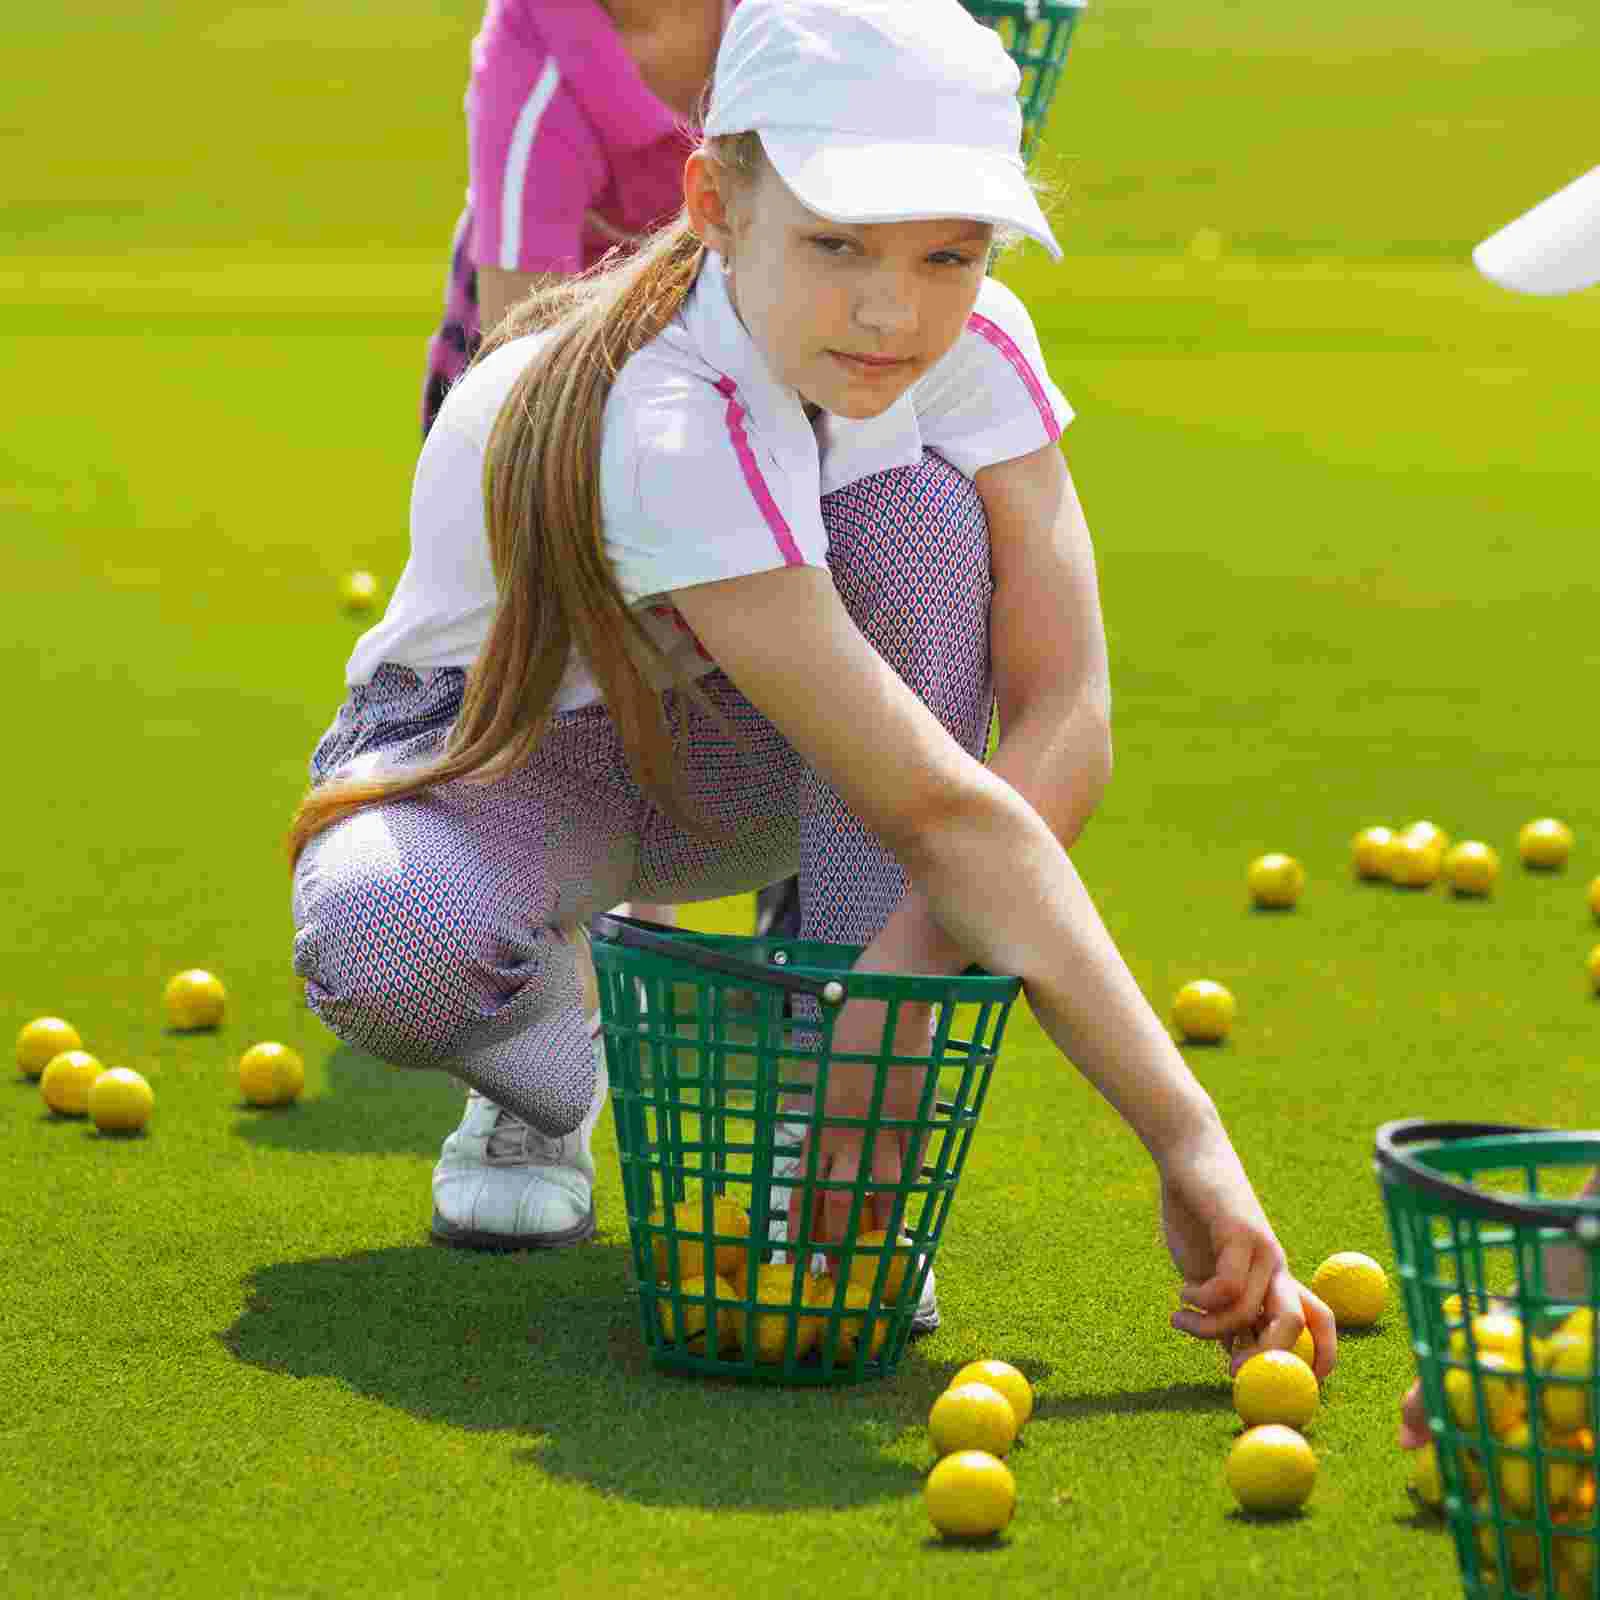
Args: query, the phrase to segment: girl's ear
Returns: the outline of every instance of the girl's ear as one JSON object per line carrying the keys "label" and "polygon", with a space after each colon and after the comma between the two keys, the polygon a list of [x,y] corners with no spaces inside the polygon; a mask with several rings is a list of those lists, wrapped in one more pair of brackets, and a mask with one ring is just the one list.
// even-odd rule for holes
{"label": "girl's ear", "polygon": [[687,160],[684,176],[685,205],[691,230],[706,248],[717,253],[726,261],[732,258],[733,230],[722,186],[728,183],[728,175],[703,151],[695,151]]}

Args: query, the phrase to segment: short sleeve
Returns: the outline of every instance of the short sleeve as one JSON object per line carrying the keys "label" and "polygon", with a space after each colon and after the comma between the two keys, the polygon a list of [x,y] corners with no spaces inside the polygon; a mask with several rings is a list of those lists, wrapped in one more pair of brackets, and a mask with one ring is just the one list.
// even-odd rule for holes
{"label": "short sleeve", "polygon": [[582,268],[582,236],[586,214],[605,186],[607,167],[588,124],[566,84],[558,61],[536,38],[511,26],[510,7],[495,8],[475,45],[466,105],[473,231],[471,243],[474,265],[528,273],[574,274]]}
{"label": "short sleeve", "polygon": [[974,311],[954,348],[912,389],[913,402],[923,442],[969,476],[984,467],[1030,453],[1056,441],[1074,413],[1049,376],[1032,319],[1016,294],[996,279],[986,278]]}
{"label": "short sleeve", "polygon": [[817,459],[783,461],[755,431],[739,391],[728,380],[716,381],[669,368],[630,384],[650,358],[641,354],[629,363],[606,405],[601,458],[602,521],[607,554],[630,605],[691,586],[788,566],[826,566],[827,541],[821,518]]}

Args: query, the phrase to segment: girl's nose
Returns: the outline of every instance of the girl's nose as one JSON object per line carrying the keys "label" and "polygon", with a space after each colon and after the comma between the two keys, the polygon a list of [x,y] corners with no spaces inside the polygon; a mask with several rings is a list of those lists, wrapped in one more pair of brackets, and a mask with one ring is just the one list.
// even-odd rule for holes
{"label": "girl's nose", "polygon": [[854,316],[858,326],[883,336],[902,335],[914,329],[917,321],[915,302],[911,295],[901,288],[886,284],[881,284],[864,292],[857,301]]}

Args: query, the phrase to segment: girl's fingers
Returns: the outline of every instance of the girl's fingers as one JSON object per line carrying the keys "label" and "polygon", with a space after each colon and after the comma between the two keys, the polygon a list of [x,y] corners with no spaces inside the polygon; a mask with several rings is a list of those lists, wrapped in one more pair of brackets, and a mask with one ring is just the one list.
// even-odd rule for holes
{"label": "girl's fingers", "polygon": [[1430,1442],[1431,1435],[1428,1427],[1420,1380],[1415,1380],[1401,1402],[1401,1418],[1398,1436],[1398,1442],[1401,1448],[1407,1450],[1420,1448]]}
{"label": "girl's fingers", "polygon": [[1335,1318],[1327,1304],[1302,1286],[1297,1286],[1305,1325],[1311,1333],[1315,1349],[1313,1368],[1319,1382],[1331,1374],[1336,1364],[1338,1339]]}
{"label": "girl's fingers", "polygon": [[1201,1337],[1213,1337],[1234,1331],[1253,1322],[1258,1315],[1265,1295],[1267,1273],[1260,1274],[1259,1292],[1251,1294],[1253,1277],[1252,1249],[1247,1241],[1235,1241],[1224,1247],[1211,1277],[1203,1282],[1186,1282],[1183,1286],[1184,1308],[1174,1315],[1173,1326]]}

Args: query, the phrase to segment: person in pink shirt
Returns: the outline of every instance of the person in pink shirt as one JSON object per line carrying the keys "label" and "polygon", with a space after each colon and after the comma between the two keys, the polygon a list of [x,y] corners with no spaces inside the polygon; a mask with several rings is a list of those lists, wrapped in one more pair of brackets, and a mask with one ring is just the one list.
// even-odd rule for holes
{"label": "person in pink shirt", "polygon": [[682,204],[682,167],[696,145],[689,129],[711,75],[722,30],[738,0],[491,0],[474,44],[466,110],[470,169],[467,202],[455,229],[442,323],[430,342],[422,401],[422,432],[428,432],[448,390],[465,370],[485,331],[495,326],[508,309],[547,279],[587,271],[617,245],[629,246],[675,215]]}

